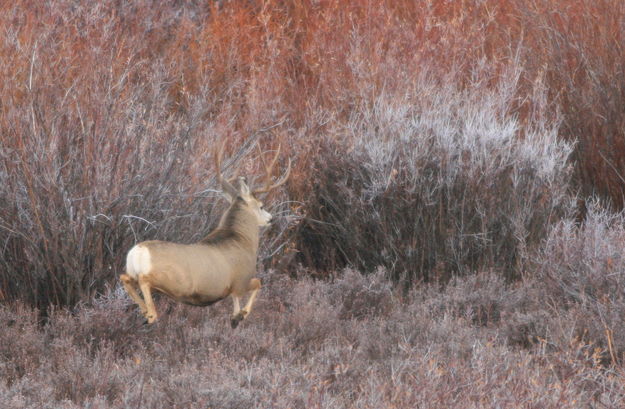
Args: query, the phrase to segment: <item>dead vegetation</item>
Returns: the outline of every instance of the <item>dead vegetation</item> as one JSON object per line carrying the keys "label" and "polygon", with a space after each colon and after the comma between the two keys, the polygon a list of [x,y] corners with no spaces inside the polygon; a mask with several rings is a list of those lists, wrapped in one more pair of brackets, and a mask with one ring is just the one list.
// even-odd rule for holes
{"label": "dead vegetation", "polygon": [[64,309],[52,312],[45,326],[38,325],[37,314],[22,306],[0,307],[0,363],[0,404],[6,408],[39,407],[46,408],[113,407],[188,408],[200,407],[353,408],[412,407],[540,407],[544,408],[621,407],[625,395],[622,364],[612,365],[608,350],[590,341],[589,333],[571,338],[582,326],[592,326],[593,317],[571,319],[565,307],[546,304],[536,282],[508,287],[497,275],[485,273],[454,281],[442,291],[428,285],[400,294],[380,271],[367,277],[348,269],[330,280],[314,281],[305,277],[294,279],[269,271],[262,278],[266,291],[258,301],[254,320],[245,321],[237,330],[231,330],[227,319],[230,306],[224,303],[205,309],[174,304],[161,297],[161,307],[170,310],[153,326],[143,326],[130,301],[119,288],[71,312]]}
{"label": "dead vegetation", "polygon": [[[623,407],[623,384],[625,293],[623,195],[625,160],[623,93],[625,3],[616,0],[552,1],[297,1],[82,2],[17,0],[0,5],[0,256],[0,407],[290,407],[560,407]],[[211,157],[224,140],[233,156],[224,167],[259,174],[255,143],[267,151],[281,145],[284,156],[293,158],[291,176],[269,210],[279,221],[262,235],[258,266],[264,285],[254,320],[231,332],[223,315],[231,306],[224,302],[207,310],[173,305],[161,298],[162,322],[146,329],[116,283],[127,251],[138,241],[156,239],[190,243],[203,238],[224,211]]]}

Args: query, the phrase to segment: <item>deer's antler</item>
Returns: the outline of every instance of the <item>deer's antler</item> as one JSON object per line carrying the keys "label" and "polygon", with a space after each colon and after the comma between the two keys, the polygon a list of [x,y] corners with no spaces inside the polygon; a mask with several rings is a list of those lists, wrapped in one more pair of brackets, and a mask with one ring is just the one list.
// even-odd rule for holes
{"label": "deer's antler", "polygon": [[224,178],[221,172],[221,161],[226,145],[225,140],[224,142],[219,150],[215,152],[215,160],[217,171],[217,178],[221,185],[223,191],[230,195],[234,199],[239,195],[239,191],[234,187],[230,181]]}
{"label": "deer's antler", "polygon": [[[284,175],[276,182],[272,184],[272,175],[273,169],[278,159],[281,149],[281,145],[279,145],[275,155],[268,166],[261,152],[260,156],[262,161],[265,168],[265,174],[264,187],[254,190],[254,195],[258,194],[267,193],[276,188],[283,185],[288,179],[290,175],[291,165],[291,160],[289,157],[287,169]],[[259,149],[260,152],[260,146]]]}

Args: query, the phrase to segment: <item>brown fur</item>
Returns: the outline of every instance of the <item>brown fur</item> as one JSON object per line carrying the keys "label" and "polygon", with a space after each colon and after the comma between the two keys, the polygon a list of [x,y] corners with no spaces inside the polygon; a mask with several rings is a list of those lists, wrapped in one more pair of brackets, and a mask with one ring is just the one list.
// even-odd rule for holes
{"label": "brown fur", "polygon": [[[189,305],[206,306],[213,304],[231,295],[238,298],[242,297],[250,291],[256,292],[260,287],[260,281],[254,278],[259,238],[259,222],[250,201],[257,199],[237,197],[223,216],[218,226],[203,239],[197,243],[188,245],[162,241],[148,241],[137,244],[137,248],[145,249],[149,252],[151,267],[148,271],[142,271],[136,280],[129,272],[120,277],[125,289],[142,310],[149,322],[153,322],[157,317],[150,292],[157,291],[163,293],[175,300]],[[235,309],[236,317],[245,317],[250,311],[241,314]],[[137,294],[136,287],[141,289],[144,300]],[[247,306],[251,310],[249,302]]]}
{"label": "brown fur", "polygon": [[[257,253],[259,244],[259,228],[271,222],[271,215],[262,209],[262,204],[248,186],[245,178],[238,177],[238,189],[221,175],[221,157],[225,148],[225,143],[215,155],[217,177],[225,194],[229,197],[231,205],[221,218],[219,225],[202,240],[193,244],[183,244],[161,241],[146,241],[138,244],[131,249],[127,257],[127,272],[119,277],[125,289],[141,310],[150,324],[158,318],[152,298],[152,291],[159,291],[180,302],[200,306],[210,305],[229,296],[233,297],[233,312],[231,323],[234,328],[249,314],[261,285],[259,280],[255,278]],[[259,192],[267,192],[285,183],[290,173],[291,161],[285,174],[278,182],[272,183],[272,169],[276,162],[280,151],[279,147],[269,166],[266,165],[265,186]],[[244,308],[240,309],[240,298],[250,292],[251,294]],[[138,287],[142,292],[143,300],[137,291]]]}

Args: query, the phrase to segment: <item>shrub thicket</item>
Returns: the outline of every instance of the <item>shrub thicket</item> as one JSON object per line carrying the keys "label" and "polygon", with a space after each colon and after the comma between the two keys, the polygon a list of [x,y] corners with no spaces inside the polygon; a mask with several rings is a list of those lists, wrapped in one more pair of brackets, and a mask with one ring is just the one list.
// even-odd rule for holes
{"label": "shrub thicket", "polygon": [[[224,138],[238,161],[256,139],[267,149],[280,145],[297,162],[286,190],[290,203],[274,200],[277,212],[288,217],[264,237],[263,264],[292,269],[297,262],[324,272],[349,264],[370,271],[383,264],[394,275],[406,274],[414,279],[449,278],[452,273],[494,268],[511,278],[524,270],[547,225],[568,209],[565,193],[571,172],[565,162],[573,145],[572,175],[583,193],[603,193],[619,205],[623,171],[622,89],[611,81],[622,73],[623,4],[615,0],[585,1],[573,6],[564,1],[415,2],[378,0],[371,2],[163,2],[137,1],[130,4],[109,0],[94,4],[60,0],[41,3],[24,0],[0,4],[0,70],[4,79],[0,83],[0,189],[1,299],[20,299],[44,309],[50,304],[73,305],[101,291],[123,267],[124,252],[136,241],[151,237],[189,242],[205,234],[222,208],[214,193],[212,153]],[[248,156],[244,168],[249,174],[258,170],[254,156]],[[297,226],[288,222],[301,217],[306,221]]]}
{"label": "shrub thicket", "polygon": [[[18,0],[0,5],[0,408],[148,407],[378,408],[389,407],[516,407],[564,408],[624,406],[625,314],[625,215],[606,210],[594,202],[573,217],[572,206],[597,194],[622,208],[625,171],[624,67],[625,3],[619,0],[534,0],[434,1],[390,0],[350,1],[132,1]],[[228,148],[227,173],[237,166],[249,176],[259,172],[255,143],[268,150],[279,146],[295,163],[287,186],[267,202],[280,221],[263,235],[259,266],[263,288],[252,316],[233,332],[228,327],[229,302],[201,310],[157,298],[161,319],[148,328],[116,281],[128,249],[137,241],[153,238],[189,242],[199,239],[212,227],[225,207],[216,190],[212,155],[224,140]],[[398,286],[388,278],[426,282],[422,285]]]}
{"label": "shrub thicket", "polygon": [[613,361],[622,360],[625,356],[625,257],[623,250],[625,243],[625,216],[622,212],[615,214],[601,206],[595,200],[589,207],[586,220],[580,226],[569,220],[564,220],[555,225],[549,234],[536,262],[536,277],[542,284],[538,288],[539,296],[551,305],[554,321],[567,320],[572,325],[558,330],[553,324],[554,332],[548,335],[550,339],[558,338],[560,343],[572,336],[585,342],[591,341],[604,350],[605,354],[602,359]]}
{"label": "shrub thicket", "polygon": [[463,273],[494,266],[511,278],[525,269],[531,253],[546,235],[549,225],[571,211],[569,158],[571,146],[557,138],[557,123],[538,121],[519,126],[513,107],[517,75],[510,73],[489,93],[479,85],[462,90],[453,85],[442,86],[424,78],[399,95],[382,96],[374,100],[372,106],[359,109],[325,139],[315,164],[318,180],[306,202],[308,219],[300,227],[298,238],[304,264],[331,271],[343,265],[355,265],[362,271],[369,271],[380,265],[392,272],[418,280],[434,278],[445,280],[453,273]]}

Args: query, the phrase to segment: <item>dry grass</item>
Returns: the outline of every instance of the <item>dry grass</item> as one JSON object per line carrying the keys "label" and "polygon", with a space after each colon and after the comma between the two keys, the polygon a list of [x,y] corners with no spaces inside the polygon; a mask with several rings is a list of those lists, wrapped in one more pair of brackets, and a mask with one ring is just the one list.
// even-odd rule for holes
{"label": "dry grass", "polygon": [[[44,327],[37,324],[37,314],[22,306],[0,307],[0,324],[6,329],[0,333],[0,404],[5,408],[42,407],[123,407],[178,408],[207,407],[309,408],[464,407],[543,408],[620,407],[624,404],[623,367],[601,364],[606,351],[584,339],[557,343],[557,339],[534,338],[524,348],[514,341],[515,333],[505,326],[511,313],[526,312],[550,317],[549,307],[538,299],[531,283],[508,287],[494,274],[483,274],[455,281],[442,291],[428,286],[401,294],[384,278],[383,271],[365,277],[349,269],[330,281],[312,281],[308,278],[290,279],[270,271],[262,277],[266,284],[256,310],[237,330],[231,330],[228,323],[228,301],[210,308],[184,307],[161,300],[161,306],[170,309],[155,326],[143,326],[138,314],[120,288],[71,313],[65,310],[52,313]],[[551,331],[572,331],[576,322],[549,318],[541,322]]]}

